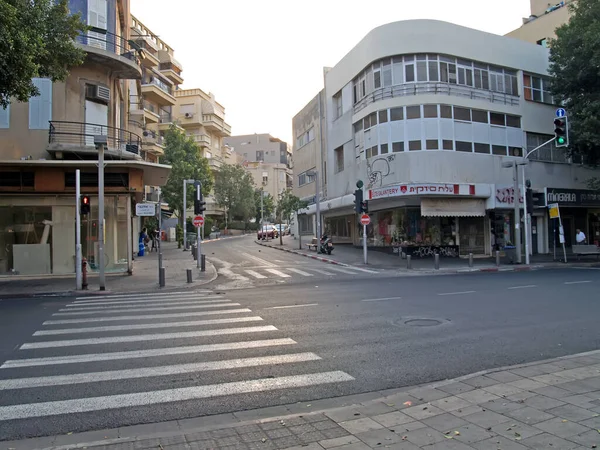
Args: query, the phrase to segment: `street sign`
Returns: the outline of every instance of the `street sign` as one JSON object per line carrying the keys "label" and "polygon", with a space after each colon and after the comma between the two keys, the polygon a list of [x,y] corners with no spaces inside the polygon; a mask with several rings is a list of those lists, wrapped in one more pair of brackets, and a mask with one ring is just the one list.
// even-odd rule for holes
{"label": "street sign", "polygon": [[202,216],[195,216],[193,220],[193,225],[196,227],[201,227],[204,223],[204,217]]}
{"label": "street sign", "polygon": [[136,216],[143,217],[150,217],[155,216],[156,212],[155,206],[157,206],[153,203],[137,203],[136,206]]}
{"label": "street sign", "polygon": [[558,108],[556,111],[556,117],[561,118],[566,116],[566,110],[563,108]]}
{"label": "street sign", "polygon": [[552,219],[556,218],[560,218],[559,208],[559,204],[558,203],[548,204],[549,214],[550,218]]}
{"label": "street sign", "polygon": [[370,224],[370,219],[369,215],[365,214],[363,214],[360,219],[360,223],[365,226]]}

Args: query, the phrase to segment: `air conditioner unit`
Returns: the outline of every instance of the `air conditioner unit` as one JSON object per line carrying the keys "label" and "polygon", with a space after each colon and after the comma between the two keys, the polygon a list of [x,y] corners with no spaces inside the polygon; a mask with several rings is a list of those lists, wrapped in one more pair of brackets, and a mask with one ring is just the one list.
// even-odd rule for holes
{"label": "air conditioner unit", "polygon": [[106,87],[97,85],[86,85],[86,98],[95,101],[99,101],[103,103],[108,103],[110,100],[110,89]]}
{"label": "air conditioner unit", "polygon": [[151,136],[151,133],[148,131],[143,131],[143,136],[146,137]]}
{"label": "air conditioner unit", "polygon": [[185,117],[186,119],[190,119],[194,117],[194,114],[192,113],[187,112],[186,114],[185,112]]}

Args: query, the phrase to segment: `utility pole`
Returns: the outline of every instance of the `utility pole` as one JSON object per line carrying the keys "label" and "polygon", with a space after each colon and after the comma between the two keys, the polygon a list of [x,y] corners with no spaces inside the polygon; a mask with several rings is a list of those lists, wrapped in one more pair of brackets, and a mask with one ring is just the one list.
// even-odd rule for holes
{"label": "utility pole", "polygon": [[[197,268],[200,269],[201,267],[201,227],[197,227],[197,247],[196,254]],[[195,181],[194,183],[195,187],[195,191],[196,201],[199,205],[202,201],[202,191],[201,193],[202,186],[200,181]]]}
{"label": "utility pole", "polygon": [[158,187],[158,212],[157,210],[158,218],[158,240],[157,244],[158,250],[158,261],[159,281],[161,278],[161,270],[163,266],[163,257],[161,247],[162,229],[162,225],[161,196],[162,192],[160,187]]}
{"label": "utility pole", "polygon": [[107,144],[107,135],[96,135],[94,138],[94,143],[98,153],[98,237],[98,257],[99,279],[99,290],[103,291],[106,289],[105,282],[104,239],[105,230],[104,221],[104,155],[105,147]]}
{"label": "utility pole", "polygon": [[517,263],[520,264],[522,263],[521,247],[521,238],[520,215],[520,196],[518,178],[518,166],[516,162],[514,162],[514,166],[515,170],[514,175],[514,205],[515,227],[515,239],[516,255]]}
{"label": "utility pole", "polygon": [[76,260],[75,264],[76,264],[75,270],[76,274],[76,287],[77,291],[82,289],[82,257],[81,234],[81,209],[80,200],[81,196],[80,181],[80,170],[76,168]]}
{"label": "utility pole", "polygon": [[187,184],[194,184],[195,180],[189,179],[183,181],[183,209],[182,213],[183,219],[183,233],[184,247],[183,251],[188,251],[187,232],[187,194]]}
{"label": "utility pole", "polygon": [[[316,202],[316,220],[317,242],[320,243],[322,234],[321,231],[320,203],[320,198],[319,175],[319,171],[314,171],[315,176]],[[318,243],[317,253],[321,253],[321,247]]]}

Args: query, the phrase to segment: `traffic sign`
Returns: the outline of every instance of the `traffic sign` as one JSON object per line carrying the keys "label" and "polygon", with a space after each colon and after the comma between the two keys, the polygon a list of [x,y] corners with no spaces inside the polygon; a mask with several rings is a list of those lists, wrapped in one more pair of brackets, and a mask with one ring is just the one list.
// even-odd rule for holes
{"label": "traffic sign", "polygon": [[563,108],[558,108],[556,111],[556,117],[561,118],[566,116],[566,110]]}
{"label": "traffic sign", "polygon": [[151,217],[156,215],[155,203],[137,203],[136,206],[136,216],[141,217]]}
{"label": "traffic sign", "polygon": [[363,214],[360,219],[360,223],[365,226],[370,224],[370,219],[369,215],[365,214]]}
{"label": "traffic sign", "polygon": [[193,220],[193,225],[196,227],[201,227],[204,223],[204,217],[199,215],[200,216],[195,216]]}

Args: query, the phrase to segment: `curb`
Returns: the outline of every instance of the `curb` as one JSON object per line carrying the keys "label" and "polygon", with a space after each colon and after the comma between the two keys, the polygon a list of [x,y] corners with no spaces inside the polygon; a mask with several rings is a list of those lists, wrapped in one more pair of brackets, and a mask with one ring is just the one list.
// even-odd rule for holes
{"label": "curb", "polygon": [[276,247],[266,244],[262,243],[259,241],[254,241],[259,245],[270,248],[285,252],[294,254],[309,258],[334,265],[338,265],[346,267],[352,267],[351,265],[332,260],[314,255],[303,253],[302,252],[284,248]]}

